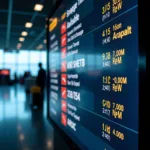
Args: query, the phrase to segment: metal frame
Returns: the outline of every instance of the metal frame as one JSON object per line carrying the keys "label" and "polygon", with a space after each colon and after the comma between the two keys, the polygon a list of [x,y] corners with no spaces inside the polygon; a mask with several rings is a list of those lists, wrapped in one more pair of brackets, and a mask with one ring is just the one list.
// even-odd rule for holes
{"label": "metal frame", "polygon": [[140,150],[147,149],[149,146],[149,134],[150,134],[149,130],[150,124],[148,120],[149,120],[149,105],[150,107],[148,100],[149,100],[146,95],[147,93],[146,88],[147,78],[146,74],[147,66],[148,63],[145,61],[148,61],[146,52],[149,48],[149,38],[147,38],[149,32],[145,30],[148,30],[150,25],[149,22],[148,18],[145,17],[149,14],[149,8],[148,2],[145,1],[147,0],[139,0],[139,10],[138,15],[139,21],[138,20],[139,28],[139,148]]}
{"label": "metal frame", "polygon": [[[33,13],[27,12],[17,11],[13,10],[12,13],[12,14],[23,15],[28,16],[26,15],[31,16],[33,15]],[[8,13],[8,10],[6,9],[0,9],[0,13]],[[47,15],[42,13],[39,14],[38,12],[37,16],[40,17],[47,17]]]}
{"label": "metal frame", "polygon": [[10,42],[11,26],[12,18],[13,1],[14,0],[9,0],[9,4],[8,13],[7,28],[6,39],[6,46],[4,47],[9,48]]}

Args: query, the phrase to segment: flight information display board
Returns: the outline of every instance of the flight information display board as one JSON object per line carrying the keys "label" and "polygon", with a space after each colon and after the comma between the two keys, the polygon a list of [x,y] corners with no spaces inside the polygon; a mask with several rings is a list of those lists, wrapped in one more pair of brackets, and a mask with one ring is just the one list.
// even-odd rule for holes
{"label": "flight information display board", "polygon": [[49,29],[50,69],[50,117],[81,149],[102,150],[138,150],[138,124],[139,120],[138,111],[139,99],[138,95],[139,85],[139,76],[138,59],[139,55],[138,38],[138,0],[68,0],[64,0],[51,18],[50,17]]}

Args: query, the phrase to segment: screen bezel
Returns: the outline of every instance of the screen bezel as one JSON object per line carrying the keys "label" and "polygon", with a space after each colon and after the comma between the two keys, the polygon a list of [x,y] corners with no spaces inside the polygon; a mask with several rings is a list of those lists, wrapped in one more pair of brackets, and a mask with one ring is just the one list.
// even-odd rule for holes
{"label": "screen bezel", "polygon": [[[149,21],[142,16],[146,16],[148,13],[146,8],[148,8],[148,6],[146,0],[138,0],[138,23],[139,33],[138,37],[139,41],[139,61],[138,59],[139,65],[138,67],[139,71],[139,112],[139,140],[138,144],[139,146],[139,150],[141,150],[148,147],[148,139],[146,135],[142,133],[147,133],[148,126],[147,119],[149,116],[148,117],[148,112],[145,111],[149,109],[149,105],[147,103],[146,95],[146,91],[144,88],[146,84],[146,64],[144,68],[142,68],[140,64],[140,60],[141,58],[143,59],[144,57],[145,64],[146,62],[146,49],[148,49],[148,38],[147,41],[142,37],[146,37],[146,33],[142,30],[146,27],[148,27]],[[50,84],[49,61],[50,60],[49,55],[50,50],[49,47],[49,34],[50,36],[49,29],[49,18],[51,18],[58,9],[61,4],[64,1],[62,0],[57,0],[57,1],[54,6],[48,17],[47,22],[47,65],[48,75],[47,82],[47,115],[48,119],[52,125],[57,130],[56,132],[62,136],[64,140],[72,150],[80,149],[79,147],[67,133],[62,129],[51,119],[49,110],[50,106],[50,102],[49,104],[50,98]]]}
{"label": "screen bezel", "polygon": [[[148,117],[149,117],[147,110],[149,110],[148,100],[146,95],[147,93],[145,89],[146,82],[147,78],[146,74],[147,66],[147,57],[146,52],[149,48],[148,44],[149,42],[146,34],[148,33],[143,31],[145,30],[143,29],[149,28],[149,21],[143,16],[147,16],[149,8],[147,7],[149,6],[146,0],[138,0],[138,19],[139,37],[138,35],[139,41],[139,144],[139,149],[141,150],[146,149],[149,147],[149,143],[148,139],[149,139],[148,135],[149,131],[146,129],[149,129]],[[145,64],[144,67],[141,67],[140,62],[141,58]]]}

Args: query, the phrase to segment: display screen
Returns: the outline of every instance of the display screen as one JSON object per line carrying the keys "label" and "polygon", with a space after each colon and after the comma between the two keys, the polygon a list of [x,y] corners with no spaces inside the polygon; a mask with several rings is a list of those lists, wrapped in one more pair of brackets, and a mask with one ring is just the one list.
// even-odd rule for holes
{"label": "display screen", "polygon": [[8,70],[0,70],[0,75],[7,76],[9,76],[10,75],[10,71]]}
{"label": "display screen", "polygon": [[138,83],[139,79],[138,56],[138,1],[136,0],[64,0],[50,19],[49,31],[50,67],[50,106],[49,110],[51,119],[77,144],[80,149],[101,150],[138,150],[138,123],[139,119],[138,112],[139,99],[138,94],[139,87]]}

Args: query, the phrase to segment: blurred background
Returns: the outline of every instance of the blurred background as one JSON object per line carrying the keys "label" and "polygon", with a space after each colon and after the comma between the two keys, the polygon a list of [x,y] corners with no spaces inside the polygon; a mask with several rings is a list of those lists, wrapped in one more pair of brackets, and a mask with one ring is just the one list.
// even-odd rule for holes
{"label": "blurred background", "polygon": [[[40,93],[36,91],[37,87],[37,77],[40,77],[39,72],[41,70],[46,72],[46,66],[47,62],[46,57],[46,43],[47,45],[46,36],[46,18],[55,4],[57,0],[2,0],[0,6],[0,150],[11,150],[9,149],[18,150],[40,150],[59,149],[63,146],[66,150],[67,148],[61,137],[60,137],[47,119],[47,111],[46,95],[44,90],[44,97],[41,105],[41,98]],[[37,65],[42,62],[42,69]],[[31,88],[35,86],[35,87],[31,93]],[[56,141],[59,141],[58,145]]]}
{"label": "blurred background", "polygon": [[0,62],[0,70],[5,69],[5,70],[9,70],[10,74],[10,84],[11,82],[12,84],[15,79],[16,76],[18,81],[23,84],[23,77],[26,72],[30,73],[30,75],[35,77],[37,75],[38,67],[37,63],[40,62],[43,64],[43,68],[47,69],[46,68],[46,42],[47,44],[46,37],[46,18],[51,10],[56,1],[54,0],[28,0],[24,1],[16,0],[8,0],[4,1],[4,0],[3,1],[0,6]]}

